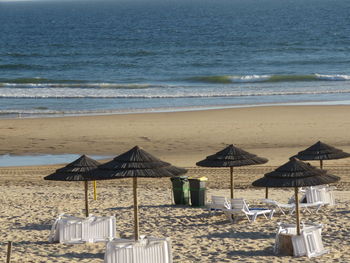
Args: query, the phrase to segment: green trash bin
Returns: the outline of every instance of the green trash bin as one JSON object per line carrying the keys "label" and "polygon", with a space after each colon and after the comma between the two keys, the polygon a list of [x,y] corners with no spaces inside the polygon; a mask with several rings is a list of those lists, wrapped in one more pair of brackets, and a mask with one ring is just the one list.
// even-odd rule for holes
{"label": "green trash bin", "polygon": [[176,176],[178,177],[174,177],[170,178],[172,183],[173,189],[173,191],[174,201],[176,205],[189,205],[189,185],[188,176]]}
{"label": "green trash bin", "polygon": [[202,207],[206,205],[206,181],[209,180],[205,177],[200,177],[202,178],[190,178],[189,181],[190,187],[191,201],[191,205],[197,207]]}

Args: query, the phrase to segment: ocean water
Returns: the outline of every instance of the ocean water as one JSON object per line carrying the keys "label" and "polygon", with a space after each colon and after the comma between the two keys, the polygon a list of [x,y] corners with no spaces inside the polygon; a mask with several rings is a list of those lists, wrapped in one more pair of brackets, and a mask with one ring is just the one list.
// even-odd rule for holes
{"label": "ocean water", "polygon": [[0,117],[31,116],[47,116],[181,110],[232,107],[252,105],[301,103],[306,104],[350,104],[350,0],[173,0],[57,1],[53,0],[39,1],[0,1]]}

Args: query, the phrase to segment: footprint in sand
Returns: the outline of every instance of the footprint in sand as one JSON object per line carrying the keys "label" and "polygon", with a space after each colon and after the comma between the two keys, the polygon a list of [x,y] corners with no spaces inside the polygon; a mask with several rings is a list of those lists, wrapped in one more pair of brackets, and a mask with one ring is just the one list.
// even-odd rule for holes
{"label": "footprint in sand", "polygon": [[150,138],[142,136],[143,137],[138,137],[141,139],[145,141],[151,142],[150,141],[152,140]]}

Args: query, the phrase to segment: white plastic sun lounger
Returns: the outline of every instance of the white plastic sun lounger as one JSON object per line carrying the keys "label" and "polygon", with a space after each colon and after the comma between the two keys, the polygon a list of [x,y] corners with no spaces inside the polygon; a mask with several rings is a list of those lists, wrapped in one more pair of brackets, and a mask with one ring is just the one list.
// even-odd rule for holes
{"label": "white plastic sun lounger", "polygon": [[116,239],[111,241],[107,243],[106,250],[104,258],[104,263],[172,263],[171,243],[169,238],[161,238],[147,237],[141,236],[141,239],[138,241],[122,239]]}
{"label": "white plastic sun lounger", "polygon": [[235,218],[240,215],[245,215],[249,222],[254,223],[258,215],[262,215],[267,219],[268,219],[267,214],[269,215],[269,219],[272,219],[275,210],[273,209],[257,208],[249,208],[247,204],[243,198],[239,199],[231,199],[231,208],[229,209],[223,209],[224,212],[230,221],[233,221],[233,218]]}
{"label": "white plastic sun lounger", "polygon": [[209,211],[209,212],[214,211],[222,211],[224,209],[228,209],[226,208],[230,207],[230,203],[226,197],[220,196],[211,196],[211,203],[209,203],[207,204]]}
{"label": "white plastic sun lounger", "polygon": [[49,242],[56,242],[69,244],[89,242],[90,243],[101,242],[105,242],[114,238],[116,234],[116,222],[114,216],[105,217],[101,217],[91,216],[87,218],[81,218],[70,216],[64,215],[60,215],[56,220],[52,227],[49,239]]}
{"label": "white plastic sun lounger", "polygon": [[[296,209],[295,203],[283,204],[285,203],[280,203],[274,200],[268,199],[261,199],[261,203],[262,202],[279,210],[283,215],[287,215],[286,214],[285,210],[289,210],[289,213],[292,214],[295,212],[295,207]],[[312,203],[299,203],[299,206],[302,211],[306,211],[310,213],[312,213],[309,209],[309,208],[313,208],[317,209],[315,210],[316,214],[319,210],[324,204],[323,202],[316,202]]]}
{"label": "white plastic sun lounger", "polygon": [[262,202],[270,206],[272,206],[277,209],[284,215],[286,215],[285,210],[289,210],[291,214],[295,208],[295,204],[288,204],[280,203],[274,200],[270,199],[261,199],[261,203]]}

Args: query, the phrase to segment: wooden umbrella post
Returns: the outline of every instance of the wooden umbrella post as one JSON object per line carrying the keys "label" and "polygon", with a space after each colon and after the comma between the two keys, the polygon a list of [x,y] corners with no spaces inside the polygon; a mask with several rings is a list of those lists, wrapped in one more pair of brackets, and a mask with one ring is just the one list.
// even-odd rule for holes
{"label": "wooden umbrella post", "polygon": [[234,197],[234,186],[233,171],[233,167],[230,167],[230,176],[231,190],[231,199],[235,198]]}
{"label": "wooden umbrella post", "polygon": [[6,263],[10,263],[11,261],[12,244],[12,241],[9,241],[8,244],[7,248],[7,252]]}
{"label": "wooden umbrella post", "polygon": [[296,212],[296,223],[297,231],[297,235],[300,235],[300,215],[298,195],[298,187],[295,187],[295,196]]}
{"label": "wooden umbrella post", "polygon": [[94,199],[96,202],[97,198],[97,183],[94,179],[93,183],[94,195]]}
{"label": "wooden umbrella post", "polygon": [[89,213],[88,198],[88,181],[84,181],[85,199],[85,216],[88,217],[89,217]]}
{"label": "wooden umbrella post", "polygon": [[320,160],[320,169],[323,169],[323,160]]}
{"label": "wooden umbrella post", "polygon": [[134,207],[134,229],[135,241],[138,241],[139,239],[139,227],[138,210],[138,206],[137,189],[137,177],[133,177],[133,189]]}
{"label": "wooden umbrella post", "polygon": [[266,187],[265,198],[266,199],[268,199],[268,187]]}

